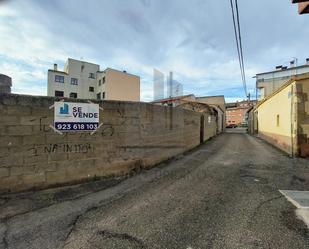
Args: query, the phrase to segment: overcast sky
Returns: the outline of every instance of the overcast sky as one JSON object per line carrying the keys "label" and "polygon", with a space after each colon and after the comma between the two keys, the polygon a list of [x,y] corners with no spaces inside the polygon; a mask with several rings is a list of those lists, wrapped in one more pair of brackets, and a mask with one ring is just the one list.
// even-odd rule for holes
{"label": "overcast sky", "polygon": [[[68,57],[84,60],[100,64],[102,69],[109,67],[127,71],[141,76],[141,95],[143,101],[153,100],[153,67],[167,74],[172,69],[176,80],[183,84],[185,94],[193,93],[197,96],[225,94],[227,101],[244,98],[237,55],[229,0],[73,0],[8,0],[0,2],[0,73],[7,74],[13,78],[13,92],[27,94],[46,95],[47,83],[47,70],[52,68],[53,63],[58,63],[61,68]],[[303,64],[306,57],[309,57],[309,15],[297,15],[297,5],[292,5],[290,0],[239,0],[246,72],[250,92],[255,93],[255,82],[252,78],[256,73],[271,70],[277,65],[286,64],[294,57],[298,58],[299,64]]]}

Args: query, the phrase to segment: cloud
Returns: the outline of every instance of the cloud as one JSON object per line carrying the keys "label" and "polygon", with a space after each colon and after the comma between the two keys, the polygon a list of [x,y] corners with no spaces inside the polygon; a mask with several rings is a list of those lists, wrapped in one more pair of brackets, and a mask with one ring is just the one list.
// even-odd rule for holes
{"label": "cloud", "polygon": [[15,75],[13,83],[12,92],[15,93],[27,94],[40,95],[45,95],[46,93],[46,86],[40,82],[46,82],[46,75],[45,71],[39,70],[34,68],[31,70],[25,70],[24,67],[19,65],[20,64],[6,63],[2,63],[1,61],[0,66],[2,72],[6,72],[7,75]]}
{"label": "cloud", "polygon": [[[47,69],[55,62],[61,66],[68,57],[79,58],[100,64],[102,68],[111,67],[122,69],[141,76],[142,101],[152,100],[152,69],[157,68],[167,75],[170,70],[174,71],[175,79],[184,85],[184,93],[193,93],[198,96],[213,94],[224,94],[229,98],[244,98],[234,37],[229,1],[194,0],[190,2],[183,0],[134,0],[126,1],[90,0],[86,2],[79,0],[56,0],[52,1],[32,0],[11,0],[0,3],[0,22],[4,24],[0,26],[0,72],[10,74],[13,78],[15,91],[46,94]],[[258,1],[243,1],[239,2],[248,88],[254,94],[255,83],[252,77],[257,73],[270,70],[278,64],[283,64],[293,57],[298,57],[300,62],[306,57],[307,45],[309,40],[308,19],[297,15],[297,11],[290,1],[275,0],[271,1],[262,0]]]}

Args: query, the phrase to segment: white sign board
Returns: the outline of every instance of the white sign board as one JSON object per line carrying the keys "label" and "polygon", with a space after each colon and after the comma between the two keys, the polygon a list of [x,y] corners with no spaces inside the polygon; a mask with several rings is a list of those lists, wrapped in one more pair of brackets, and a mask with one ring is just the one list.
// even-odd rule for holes
{"label": "white sign board", "polygon": [[93,131],[97,129],[99,125],[99,104],[85,103],[59,102],[54,102],[54,126],[57,130],[62,131]]}

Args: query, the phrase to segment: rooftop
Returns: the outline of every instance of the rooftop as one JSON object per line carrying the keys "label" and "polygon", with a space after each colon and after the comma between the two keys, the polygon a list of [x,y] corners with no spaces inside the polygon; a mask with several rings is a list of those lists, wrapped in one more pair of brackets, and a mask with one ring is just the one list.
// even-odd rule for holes
{"label": "rooftop", "polygon": [[268,96],[263,99],[263,100],[258,102],[255,108],[259,107],[261,105],[272,97],[276,95],[276,94],[280,92],[291,84],[296,81],[307,79],[309,79],[309,73],[305,73],[307,74],[297,75],[299,76],[293,76],[291,79],[287,80],[285,84],[283,85],[278,89]]}
{"label": "rooftop", "polygon": [[306,68],[308,68],[309,70],[309,64],[305,64],[305,65],[290,67],[282,67],[282,68],[278,70],[278,69],[271,71],[260,73],[256,74],[256,76],[262,75],[265,74],[280,72],[285,71],[289,71],[297,69]]}
{"label": "rooftop", "polygon": [[197,97],[197,99],[200,98],[210,98],[219,97],[223,97],[224,99],[224,95],[215,95],[211,96],[203,96]]}
{"label": "rooftop", "polygon": [[194,94],[187,94],[189,95],[185,95],[172,97],[161,99],[155,100],[149,103],[156,103],[167,102],[171,101],[178,100],[188,97],[192,97],[191,96],[195,97]]}
{"label": "rooftop", "polygon": [[81,60],[70,58],[68,58],[67,61],[71,60],[83,63],[91,64],[97,66],[99,66],[99,64],[94,63]]}

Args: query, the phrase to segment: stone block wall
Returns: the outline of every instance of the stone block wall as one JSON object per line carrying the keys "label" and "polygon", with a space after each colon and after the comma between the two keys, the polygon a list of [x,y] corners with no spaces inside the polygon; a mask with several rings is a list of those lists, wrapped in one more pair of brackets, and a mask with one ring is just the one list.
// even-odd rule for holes
{"label": "stone block wall", "polygon": [[296,95],[297,107],[297,140],[299,149],[298,154],[303,157],[309,157],[309,79],[305,79],[297,82],[295,86]]}
{"label": "stone block wall", "polygon": [[[196,147],[200,142],[200,113],[182,109],[158,106],[145,103],[110,101],[97,102],[104,110],[100,112],[100,123],[104,123],[95,134],[80,132],[74,132],[58,134],[50,126],[53,122],[53,116],[54,110],[49,108],[58,99],[51,97],[41,97],[5,94],[0,96],[0,192],[19,191],[35,188],[43,188],[55,185],[67,184],[92,179],[96,177],[124,174],[136,169],[151,167],[162,161]],[[208,137],[212,137],[212,132],[207,130],[205,133]],[[84,102],[80,100],[66,100]]]}

